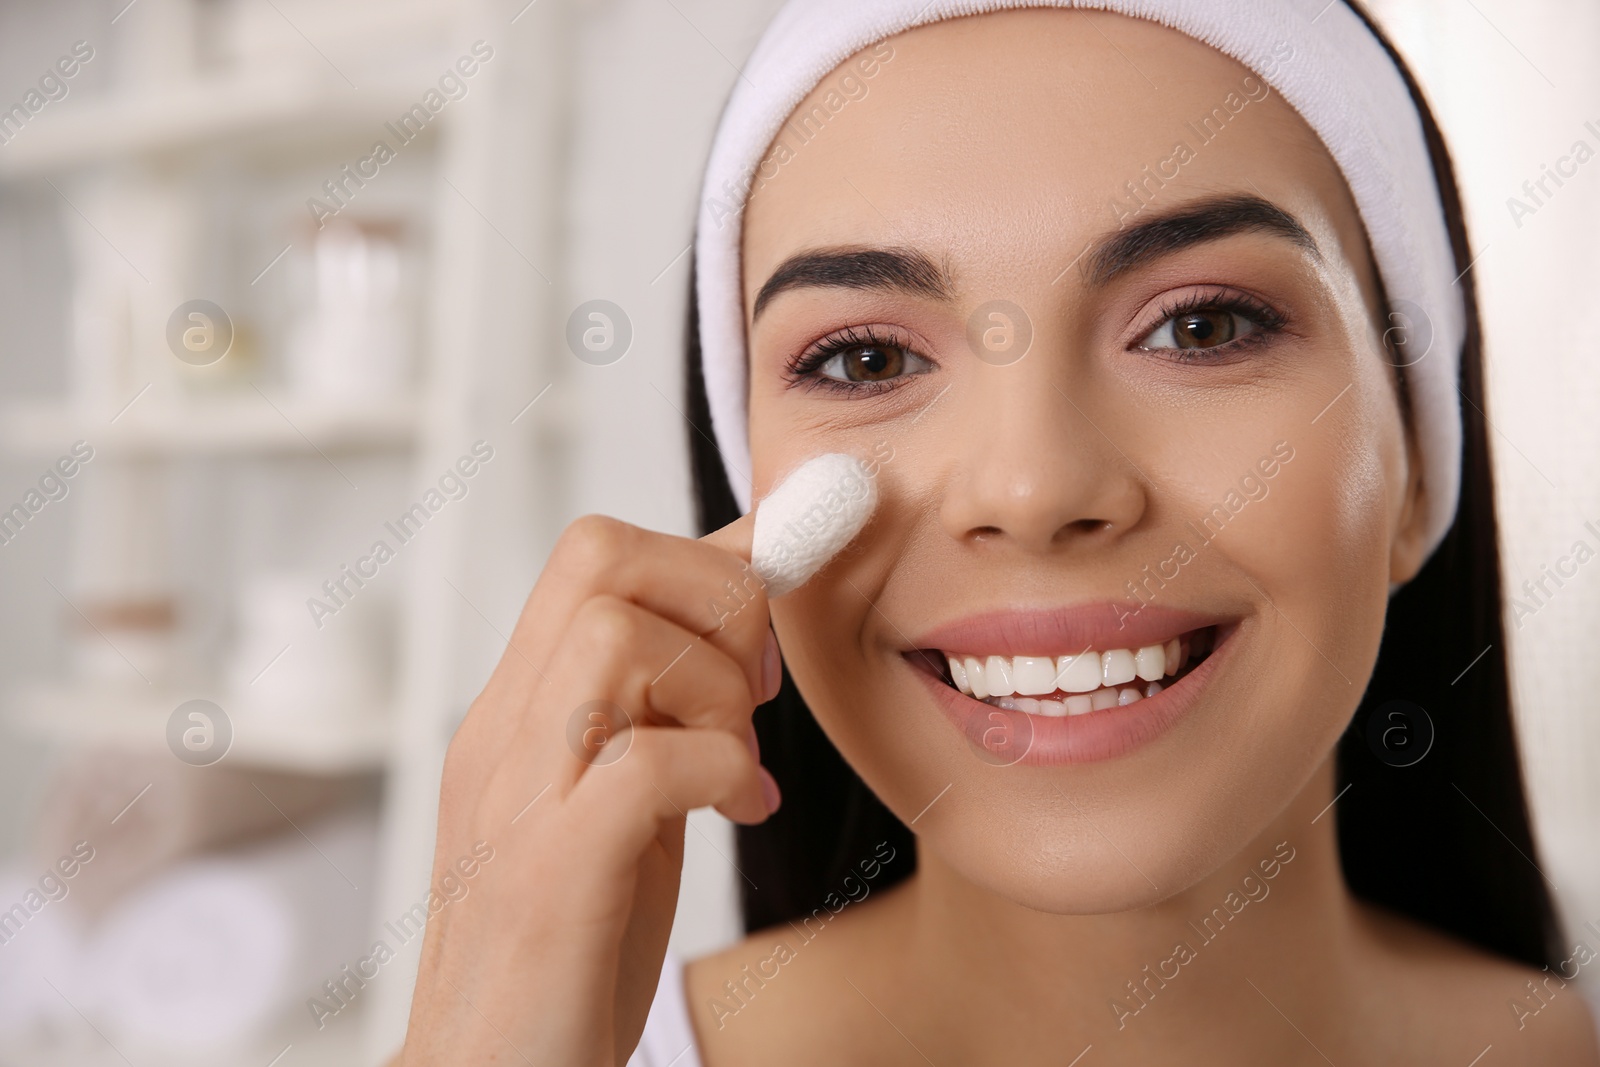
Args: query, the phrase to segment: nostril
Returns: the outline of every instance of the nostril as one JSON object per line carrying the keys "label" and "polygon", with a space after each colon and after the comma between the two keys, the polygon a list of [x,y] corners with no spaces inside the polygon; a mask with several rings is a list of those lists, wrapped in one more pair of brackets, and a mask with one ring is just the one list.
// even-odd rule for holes
{"label": "nostril", "polygon": [[[1054,539],[1060,541],[1068,531],[1084,535],[1096,534],[1113,529],[1116,524],[1109,520],[1089,518],[1072,521],[1059,528],[1054,535]],[[1004,528],[993,525],[971,527],[967,535],[974,541],[983,541],[1003,536],[1007,533]]]}
{"label": "nostril", "polygon": [[1090,518],[1083,518],[1066,523],[1056,535],[1058,540],[1068,531],[1082,535],[1090,535],[1097,534],[1113,529],[1116,524],[1109,520]]}

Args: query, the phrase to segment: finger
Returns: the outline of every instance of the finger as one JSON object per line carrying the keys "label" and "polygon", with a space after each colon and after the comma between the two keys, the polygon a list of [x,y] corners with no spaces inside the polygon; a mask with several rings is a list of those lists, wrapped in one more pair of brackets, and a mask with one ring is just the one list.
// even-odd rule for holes
{"label": "finger", "polygon": [[[551,668],[551,694],[571,694],[577,704],[598,699],[612,702],[623,708],[637,725],[679,725],[692,728],[719,729],[743,739],[759,693],[751,693],[743,668],[706,638],[690,632],[624,599],[600,595],[583,604],[562,642]],[[552,710],[565,717],[558,697]]]}
{"label": "finger", "polygon": [[[653,532],[602,516],[590,516],[573,523],[562,536],[521,614],[498,672],[525,688],[530,664],[539,671],[580,604],[594,595],[607,594],[627,599],[696,634],[704,635],[743,666],[753,693],[763,691],[762,658],[768,619],[764,586],[745,558],[715,543]],[[738,545],[737,530],[723,542]]]}
{"label": "finger", "polygon": [[[518,728],[489,745],[479,741],[480,765],[492,768],[498,783],[484,797],[485,816],[491,821],[499,821],[527,802],[530,783],[554,785],[562,796],[594,765],[608,763],[626,747],[623,731],[636,727],[674,726],[723,732],[742,742],[749,735],[755,702],[740,666],[709,642],[628,601],[606,595],[587,600],[566,631],[547,670],[549,682],[520,706],[500,710],[501,718],[518,723]],[[470,722],[461,729],[479,728]]]}
{"label": "finger", "polygon": [[685,816],[694,809],[710,805],[733,821],[752,825],[765,820],[769,813],[759,766],[743,743],[721,731],[677,730],[642,728],[633,730],[625,755],[612,763],[591,768],[568,795],[564,808],[592,826],[598,838],[613,842],[617,874],[631,870],[639,852],[655,838],[662,823]]}
{"label": "finger", "polygon": [[730,523],[700,538],[700,542],[715,546],[747,562],[751,560],[756,512],[752,510]]}
{"label": "finger", "polygon": [[[702,537],[702,542],[713,544],[747,561],[751,560],[756,514],[752,509],[729,524]],[[761,681],[757,703],[764,703],[775,698],[780,688],[782,677],[781,650],[769,625],[764,637],[761,664]],[[763,581],[763,596],[768,592]]]}

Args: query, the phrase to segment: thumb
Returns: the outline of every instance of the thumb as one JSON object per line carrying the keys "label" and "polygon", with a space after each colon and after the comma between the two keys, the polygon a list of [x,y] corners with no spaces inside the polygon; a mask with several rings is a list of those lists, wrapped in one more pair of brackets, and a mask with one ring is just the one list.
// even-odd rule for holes
{"label": "thumb", "polygon": [[[753,509],[734,521],[700,538],[702,542],[732,553],[748,563],[751,562],[756,516]],[[781,654],[775,637],[769,628],[766,633],[759,674],[759,686],[756,678],[751,680],[753,694],[757,692],[756,703],[763,703],[774,698],[781,683]],[[750,727],[748,740],[752,753],[759,762],[759,748],[755,739],[754,726]],[[761,590],[766,591],[766,580],[757,572],[756,577],[761,580]],[[760,613],[763,619],[768,616],[764,605]],[[763,767],[762,774],[770,777]]]}
{"label": "thumb", "polygon": [[751,559],[756,515],[753,509],[734,521],[700,538],[701,541],[737,555],[748,563]]}
{"label": "thumb", "polygon": [[[700,538],[702,542],[732,553],[748,563],[751,559],[756,517],[755,511],[751,510],[732,522]],[[757,703],[763,703],[776,696],[781,680],[781,654],[774,635],[768,628],[765,638],[758,684],[752,679],[752,692],[760,694],[756,697]],[[753,724],[749,732],[749,744],[753,755],[760,761]],[[767,589],[765,579],[758,574],[763,592]],[[762,617],[767,617],[763,606]]]}

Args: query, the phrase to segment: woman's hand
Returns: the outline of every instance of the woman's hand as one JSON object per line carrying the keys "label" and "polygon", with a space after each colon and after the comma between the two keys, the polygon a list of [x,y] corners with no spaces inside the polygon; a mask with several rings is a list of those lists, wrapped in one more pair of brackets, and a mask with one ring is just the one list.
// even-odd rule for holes
{"label": "woman's hand", "polygon": [[657,982],[678,897],[687,811],[710,804],[735,822],[760,823],[778,806],[777,785],[759,764],[751,718],[754,707],[777,693],[781,667],[762,584],[748,565],[753,514],[698,541],[647,531],[606,517],[583,517],[567,528],[523,609],[507,649],[449,747],[444,767],[433,884],[492,849],[492,861],[477,867],[468,892],[429,918],[402,1062],[409,1066],[499,1062],[611,1067],[624,1063],[639,1039]]}

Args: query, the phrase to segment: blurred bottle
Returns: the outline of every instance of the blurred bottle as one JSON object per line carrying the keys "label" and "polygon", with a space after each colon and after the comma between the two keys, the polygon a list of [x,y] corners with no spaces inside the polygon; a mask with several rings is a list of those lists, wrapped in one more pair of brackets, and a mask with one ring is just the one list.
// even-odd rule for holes
{"label": "blurred bottle", "polygon": [[322,228],[312,232],[309,257],[297,258],[295,288],[301,307],[290,330],[285,363],[290,392],[304,401],[345,403],[389,399],[404,394],[410,381],[411,350],[402,302],[402,262],[399,223],[337,218],[325,220]]}

